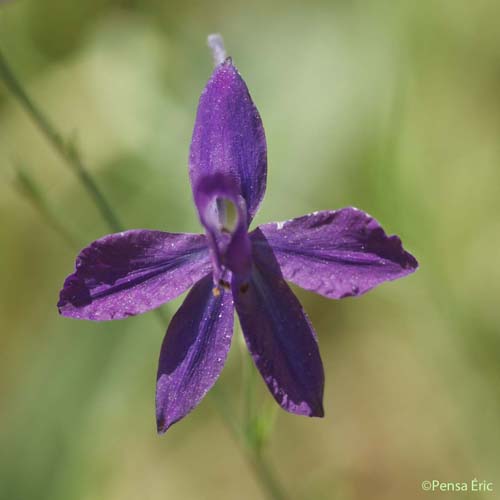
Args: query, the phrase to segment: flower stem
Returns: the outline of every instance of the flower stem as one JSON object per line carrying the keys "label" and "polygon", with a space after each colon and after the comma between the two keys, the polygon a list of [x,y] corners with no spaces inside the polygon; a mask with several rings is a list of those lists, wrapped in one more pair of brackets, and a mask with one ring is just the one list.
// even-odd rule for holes
{"label": "flower stem", "polygon": [[269,500],[286,500],[287,497],[281,485],[276,478],[276,475],[273,468],[268,460],[259,453],[251,453],[249,456],[249,460],[253,468],[255,474],[258,478],[262,486],[264,486]]}
{"label": "flower stem", "polygon": [[[30,117],[56,151],[77,176],[91,197],[104,220],[113,232],[119,232],[123,230],[123,226],[109,203],[95,182],[88,170],[74,144],[64,139],[54,126],[30,97],[14,74],[0,50],[0,78],[17,101]],[[247,462],[252,469],[256,477],[269,500],[283,500],[287,498],[270,464],[263,456],[259,448],[253,445],[245,436],[245,429],[238,425],[230,410],[218,388],[214,388],[211,392],[213,400],[223,421],[230,432]],[[162,310],[156,309],[157,316],[163,327],[166,323]],[[217,55],[220,60],[225,53],[222,45]],[[29,195],[33,198],[33,192]]]}
{"label": "flower stem", "polygon": [[54,230],[71,249],[78,249],[77,241],[73,235],[59,219],[50,204],[42,189],[31,175],[28,170],[19,165],[15,165],[15,179],[13,183],[14,187],[35,209],[46,223],[49,226]]}
{"label": "flower stem", "polygon": [[222,389],[216,386],[210,392],[216,409],[224,422],[233,439],[240,449],[249,466],[253,471],[255,476],[269,500],[286,500],[287,496],[278,480],[274,469],[268,460],[263,455],[260,448],[253,445],[246,435],[247,429],[236,424],[237,420],[227,402]]}
{"label": "flower stem", "polygon": [[110,229],[114,232],[119,232],[123,230],[123,227],[114,211],[93,179],[82,159],[75,145],[70,142],[64,140],[46,116],[29,96],[14,74],[0,50],[0,78],[14,97],[28,114],[57,152],[77,176],[94,201],[97,207]]}

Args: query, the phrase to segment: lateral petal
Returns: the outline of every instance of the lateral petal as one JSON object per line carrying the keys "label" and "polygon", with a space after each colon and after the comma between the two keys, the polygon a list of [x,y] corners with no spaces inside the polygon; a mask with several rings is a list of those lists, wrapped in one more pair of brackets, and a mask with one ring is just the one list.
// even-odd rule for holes
{"label": "lateral petal", "polygon": [[75,272],[68,276],[61,291],[58,306],[60,314],[71,318],[101,321],[119,319],[149,311],[178,296],[211,270],[209,254],[205,236],[194,234],[179,234],[145,230],[132,230],[124,232],[108,235],[96,241],[81,251],[76,260]]}
{"label": "lateral petal", "polygon": [[263,259],[272,257],[276,259],[286,280],[306,289],[334,299],[360,295],[382,283],[403,277],[415,271],[418,266],[416,259],[403,248],[401,241],[396,235],[388,236],[378,222],[366,213],[351,207],[335,211],[322,211],[280,223],[270,223],[261,226],[251,233],[254,254],[258,254]]}
{"label": "lateral petal", "polygon": [[173,318],[169,326],[161,349],[157,379],[156,406],[158,432],[162,433],[196,407],[214,384],[222,371],[232,338],[234,317],[231,293],[222,289],[214,294],[212,278],[209,274],[194,286]]}

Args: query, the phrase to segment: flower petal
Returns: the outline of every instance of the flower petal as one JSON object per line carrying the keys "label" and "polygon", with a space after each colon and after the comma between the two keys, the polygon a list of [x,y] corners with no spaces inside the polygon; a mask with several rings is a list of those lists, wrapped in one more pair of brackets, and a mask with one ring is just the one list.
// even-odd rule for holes
{"label": "flower petal", "polygon": [[76,261],[76,271],[67,278],[61,291],[58,305],[59,311],[62,315],[78,319],[99,320],[119,319],[142,313],[157,307],[181,294],[194,283],[211,270],[210,260],[205,236],[193,234],[178,234],[146,230],[133,230],[109,235],[94,242],[80,253]]}
{"label": "flower petal", "polygon": [[213,292],[212,276],[208,275],[192,288],[184,302],[171,321],[161,349],[157,380],[156,403],[158,432],[162,433],[196,407],[218,378],[223,367],[231,342],[234,318],[232,297],[230,292],[222,290],[217,293]]}
{"label": "flower petal", "polygon": [[334,299],[359,295],[384,282],[401,278],[415,271],[418,266],[416,259],[403,249],[401,241],[397,236],[387,236],[378,222],[367,214],[355,208],[350,207],[335,211],[321,211],[281,223],[270,223],[261,226],[251,234],[254,254],[258,254],[264,259],[272,253],[278,262],[284,278],[304,288]]}
{"label": "flower petal", "polygon": [[267,151],[264,131],[258,111],[253,103],[245,83],[229,58],[216,67],[200,98],[190,150],[190,177],[194,195],[197,203],[197,189],[200,179],[208,175],[219,174],[230,177],[237,183],[239,192],[245,200],[248,212],[248,225],[255,214],[264,195],[266,185],[267,165]]}
{"label": "flower petal", "polygon": [[[226,267],[240,276],[245,277],[249,274],[251,265],[251,246],[247,229],[247,215],[246,204],[232,178],[219,174],[213,174],[199,180],[196,198],[201,222],[207,233],[207,239],[212,258],[214,282],[217,283],[224,277]],[[236,219],[234,227],[230,230],[226,216],[226,202],[231,203],[235,211]]]}
{"label": "flower petal", "polygon": [[237,279],[233,280],[232,287],[235,304],[246,341],[255,363],[276,401],[287,411],[301,415],[322,417],[324,413],[322,403],[324,383],[323,368],[316,337],[313,329],[298,300],[279,273],[276,262],[268,261],[256,261],[250,281],[243,284]]}

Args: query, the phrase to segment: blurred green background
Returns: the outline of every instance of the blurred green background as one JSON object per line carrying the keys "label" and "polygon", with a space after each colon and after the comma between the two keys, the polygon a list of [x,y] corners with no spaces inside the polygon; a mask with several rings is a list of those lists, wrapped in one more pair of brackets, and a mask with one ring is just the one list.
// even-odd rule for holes
{"label": "blurred green background", "polygon": [[[219,30],[249,87],[265,124],[269,151],[268,191],[256,223],[285,219],[311,211],[356,205],[379,219],[390,233],[397,233],[420,261],[421,269],[412,277],[385,285],[361,298],[334,302],[297,290],[318,332],[326,372],[325,419],[312,420],[279,413],[268,453],[291,499],[396,500],[429,497],[500,498],[500,263],[500,6],[496,0],[395,1],[207,2],[108,0],[20,0],[0,3],[0,47],[26,88],[66,137],[76,142],[97,181],[128,228],[200,231],[188,186],[187,155],[198,97],[212,69],[205,36]],[[58,316],[55,305],[63,278],[72,270],[77,249],[109,231],[78,181],[0,82],[0,499],[5,500],[260,499],[262,491],[209,399],[161,438],[155,434],[154,391],[157,357],[164,332],[153,313],[113,323],[76,322]],[[16,188],[14,166],[20,163],[39,186],[76,243],[67,243]],[[241,406],[241,356],[237,331],[230,360],[219,382],[233,408]],[[494,493],[425,493],[420,485],[424,479],[467,482],[475,478],[494,482]],[[181,300],[163,307],[169,319]],[[260,380],[257,387],[263,398],[270,401]]]}

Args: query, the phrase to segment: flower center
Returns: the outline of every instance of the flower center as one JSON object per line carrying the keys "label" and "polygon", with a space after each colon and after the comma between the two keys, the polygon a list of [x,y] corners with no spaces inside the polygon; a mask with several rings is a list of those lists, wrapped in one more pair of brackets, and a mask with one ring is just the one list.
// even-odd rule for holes
{"label": "flower center", "polygon": [[200,220],[206,231],[208,244],[212,255],[213,272],[214,284],[218,291],[213,294],[220,293],[220,288],[230,288],[230,283],[233,279],[237,279],[238,283],[243,283],[248,279],[251,269],[251,247],[247,229],[247,206],[238,186],[231,177],[219,175],[212,175],[204,178],[197,184],[195,192],[195,200],[200,216]]}

